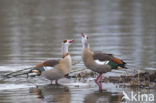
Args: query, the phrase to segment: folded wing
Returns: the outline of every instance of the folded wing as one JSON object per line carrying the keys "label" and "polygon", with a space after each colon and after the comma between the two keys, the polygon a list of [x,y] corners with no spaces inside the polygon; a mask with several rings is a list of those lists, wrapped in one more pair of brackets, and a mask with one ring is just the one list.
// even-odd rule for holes
{"label": "folded wing", "polygon": [[45,61],[39,64],[34,67],[36,69],[42,67],[53,67],[58,64],[59,64],[59,60],[49,60]]}
{"label": "folded wing", "polygon": [[127,68],[125,67],[126,63],[124,61],[119,59],[115,57],[114,56],[113,54],[109,54],[101,52],[94,52],[93,58],[96,62],[98,60],[100,62],[104,62],[106,65],[106,63],[112,67],[112,69],[116,69],[118,66],[123,68]]}
{"label": "folded wing", "polygon": [[36,65],[31,71],[30,69],[30,73],[34,73],[38,75],[41,75],[42,72],[45,71],[52,69],[54,68],[52,67],[55,67],[58,63],[59,65],[59,60],[47,60],[43,62],[38,64],[39,65]]}

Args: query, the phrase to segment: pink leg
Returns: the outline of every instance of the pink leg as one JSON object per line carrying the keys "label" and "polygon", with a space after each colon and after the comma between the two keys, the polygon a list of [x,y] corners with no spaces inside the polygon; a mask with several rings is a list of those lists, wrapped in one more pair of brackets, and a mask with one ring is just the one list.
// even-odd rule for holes
{"label": "pink leg", "polygon": [[99,74],[99,75],[95,80],[95,82],[97,82],[101,76],[103,74]]}
{"label": "pink leg", "polygon": [[99,82],[102,82],[102,73],[99,79]]}
{"label": "pink leg", "polygon": [[100,75],[95,79],[95,82],[98,82],[100,78],[100,82],[102,79],[102,74],[98,74]]}
{"label": "pink leg", "polygon": [[102,91],[102,83],[100,82],[98,83],[99,91]]}
{"label": "pink leg", "polygon": [[101,84],[102,80],[102,74],[98,74],[100,75],[96,78],[95,82],[98,86],[99,87],[99,91],[102,91],[102,82]]}
{"label": "pink leg", "polygon": [[99,91],[102,91],[102,74],[99,79],[100,79],[99,82],[99,86],[98,84],[99,88]]}

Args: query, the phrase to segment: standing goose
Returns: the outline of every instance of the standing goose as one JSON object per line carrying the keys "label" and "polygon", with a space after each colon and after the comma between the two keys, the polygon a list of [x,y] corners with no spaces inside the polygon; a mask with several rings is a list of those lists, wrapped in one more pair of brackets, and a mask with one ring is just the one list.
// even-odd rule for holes
{"label": "standing goose", "polygon": [[35,66],[30,72],[31,73],[36,73],[37,75],[41,75],[41,74],[47,78],[47,79],[51,80],[51,84],[54,79],[56,84],[57,84],[57,80],[62,78],[69,74],[71,70],[72,64],[72,62],[70,54],[68,51],[69,46],[73,43],[73,40],[65,40],[63,41],[62,50],[62,59],[60,60],[48,60],[41,63]]}
{"label": "standing goose", "polygon": [[96,72],[100,74],[99,75],[95,80],[95,83],[99,86],[99,90],[102,90],[102,83],[101,85],[102,78],[102,74],[110,71],[113,69],[117,69],[118,67],[127,68],[125,67],[126,63],[125,62],[115,57],[111,54],[109,54],[101,52],[93,52],[91,51],[88,43],[88,38],[86,34],[85,36],[82,32],[81,37],[82,35],[82,44],[83,48],[82,53],[82,58],[84,63],[87,68],[91,69],[91,70]]}

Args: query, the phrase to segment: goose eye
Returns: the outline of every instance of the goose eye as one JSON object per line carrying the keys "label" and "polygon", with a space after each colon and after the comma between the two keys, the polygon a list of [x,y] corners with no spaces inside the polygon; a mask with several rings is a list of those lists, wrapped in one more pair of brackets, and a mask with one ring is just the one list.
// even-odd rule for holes
{"label": "goose eye", "polygon": [[65,43],[68,41],[66,40],[62,41]]}

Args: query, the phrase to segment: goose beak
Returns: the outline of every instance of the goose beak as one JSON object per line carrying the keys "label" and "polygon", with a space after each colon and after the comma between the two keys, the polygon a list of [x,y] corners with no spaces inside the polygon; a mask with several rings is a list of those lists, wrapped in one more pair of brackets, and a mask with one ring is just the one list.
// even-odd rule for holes
{"label": "goose beak", "polygon": [[85,37],[84,33],[81,33],[81,35],[84,39]]}
{"label": "goose beak", "polygon": [[69,43],[73,43],[74,41],[75,40],[70,40]]}

